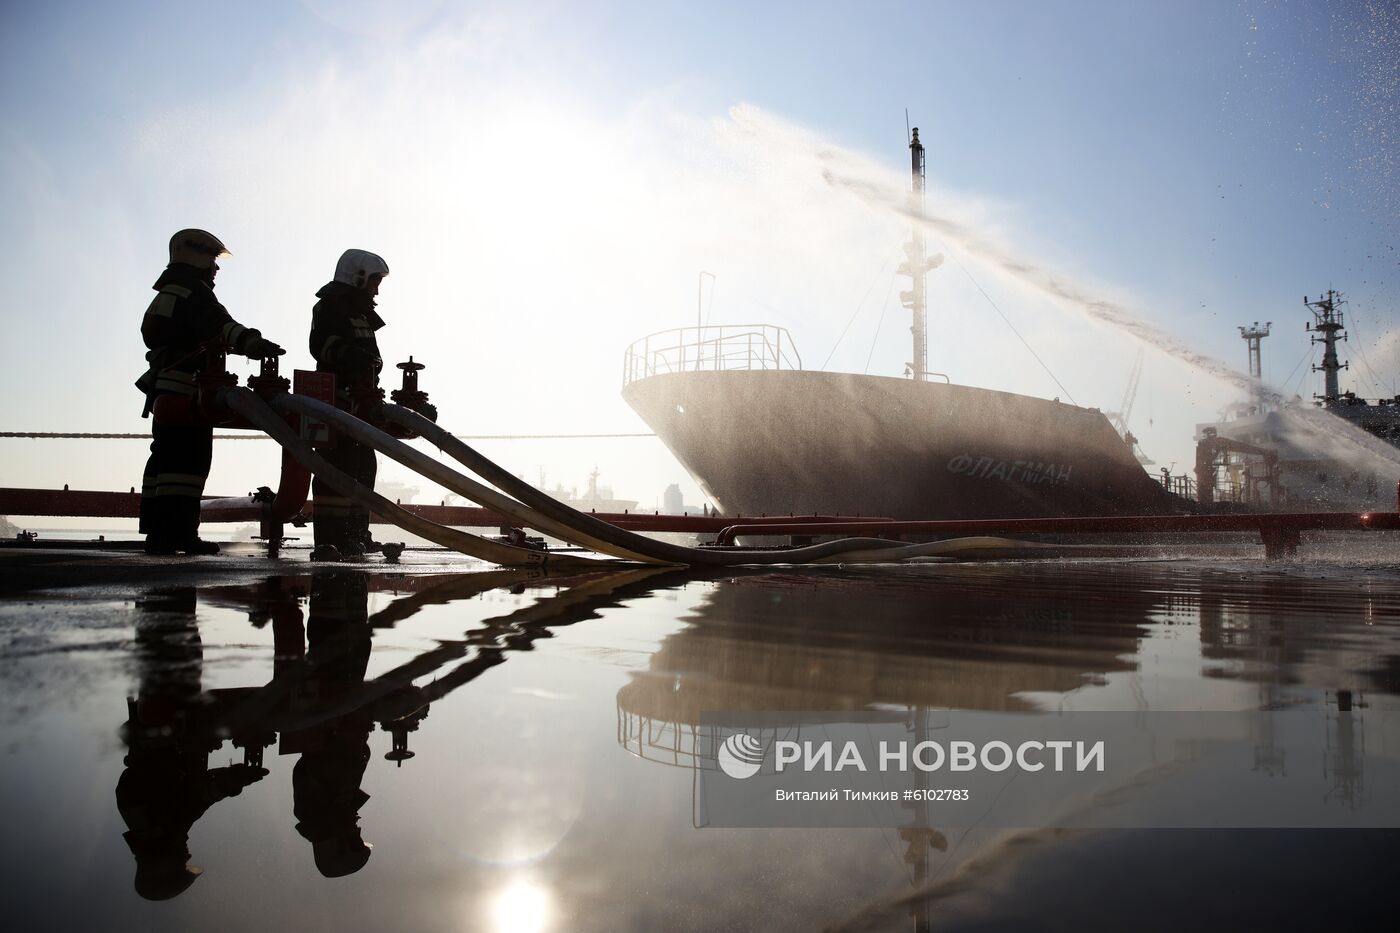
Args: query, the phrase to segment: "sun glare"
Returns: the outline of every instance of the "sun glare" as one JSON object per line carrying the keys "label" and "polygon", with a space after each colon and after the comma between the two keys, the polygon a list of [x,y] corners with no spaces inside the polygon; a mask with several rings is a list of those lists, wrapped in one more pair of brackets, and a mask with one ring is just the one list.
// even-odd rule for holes
{"label": "sun glare", "polygon": [[492,913],[495,933],[541,933],[547,928],[550,911],[550,898],[547,890],[540,885],[525,881],[516,881],[496,895]]}

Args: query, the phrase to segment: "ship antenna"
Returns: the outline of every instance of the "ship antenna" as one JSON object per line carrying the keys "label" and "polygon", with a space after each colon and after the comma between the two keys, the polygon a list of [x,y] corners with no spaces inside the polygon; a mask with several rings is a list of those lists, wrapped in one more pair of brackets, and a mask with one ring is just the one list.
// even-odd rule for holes
{"label": "ship antenna", "polygon": [[1345,341],[1343,314],[1338,306],[1345,303],[1342,295],[1331,289],[1313,302],[1304,297],[1304,303],[1314,316],[1315,322],[1309,322],[1306,328],[1322,335],[1311,337],[1311,343],[1324,343],[1324,358],[1321,366],[1312,365],[1312,371],[1323,371],[1325,381],[1325,394],[1319,397],[1325,406],[1330,407],[1340,404],[1341,400],[1337,373],[1342,369],[1349,369],[1349,363],[1338,362],[1336,344],[1339,339]]}
{"label": "ship antenna", "polygon": [[897,273],[911,277],[911,289],[900,293],[901,303],[912,312],[913,356],[907,370],[915,381],[927,381],[927,336],[926,277],[931,265],[927,257],[923,226],[925,199],[925,149],[919,138],[919,130],[915,126],[910,133],[909,144],[911,159],[912,188],[910,193],[909,206],[913,221],[910,241],[905,245],[906,261],[899,266]]}

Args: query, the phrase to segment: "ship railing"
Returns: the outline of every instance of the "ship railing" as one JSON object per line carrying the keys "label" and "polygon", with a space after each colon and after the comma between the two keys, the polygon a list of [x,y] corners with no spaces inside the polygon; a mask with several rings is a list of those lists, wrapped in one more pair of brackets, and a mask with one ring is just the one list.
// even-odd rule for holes
{"label": "ship railing", "polygon": [[1179,474],[1173,475],[1165,472],[1159,477],[1153,477],[1168,491],[1184,498],[1193,500],[1197,498],[1196,481],[1190,474]]}
{"label": "ship railing", "polygon": [[678,328],[654,333],[632,343],[624,353],[624,386],[634,381],[658,374],[704,371],[740,370],[801,370],[802,362],[793,340],[785,328],[761,323]]}

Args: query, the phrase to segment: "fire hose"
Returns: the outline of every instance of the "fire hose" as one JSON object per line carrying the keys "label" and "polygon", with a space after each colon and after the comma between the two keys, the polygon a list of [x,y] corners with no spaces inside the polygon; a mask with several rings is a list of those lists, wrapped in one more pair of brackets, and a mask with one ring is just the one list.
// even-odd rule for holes
{"label": "fire hose", "polygon": [[268,434],[307,468],[339,494],[365,507],[401,528],[446,548],[502,566],[549,565],[556,568],[598,567],[598,561],[499,543],[433,522],[416,515],[368,489],[343,472],[337,469],[318,454],[290,428],[286,421],[249,389],[233,388],[222,392],[219,399],[224,406]]}
{"label": "fire hose", "polygon": [[275,396],[269,404],[278,412],[306,415],[326,423],[342,434],[360,443],[371,447],[447,489],[520,524],[600,553],[627,560],[648,563],[672,563],[619,547],[553,520],[509,497],[478,483],[398,439],[378,430],[364,421],[334,406],[319,400],[292,394]]}

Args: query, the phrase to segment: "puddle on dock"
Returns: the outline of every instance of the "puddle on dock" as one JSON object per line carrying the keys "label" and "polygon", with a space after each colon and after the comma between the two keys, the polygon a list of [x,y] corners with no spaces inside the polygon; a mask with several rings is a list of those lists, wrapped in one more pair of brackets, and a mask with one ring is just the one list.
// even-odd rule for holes
{"label": "puddle on dock", "polygon": [[[696,827],[693,740],[701,710],[854,710],[911,706],[998,710],[1246,710],[1279,705],[1392,704],[1400,689],[1400,572],[1386,567],[1240,563],[1109,562],[771,571],[703,579],[657,570],[550,577],[496,570],[469,574],[295,571],[272,577],[188,579],[21,593],[0,604],[5,883],[13,929],[328,930],[999,929],[1332,927],[1388,917],[1385,891],[1400,839],[1396,831],[1176,831],[1052,832],[948,829],[916,860],[893,830],[731,830]],[[1357,780],[1346,794],[1395,794]]]}

